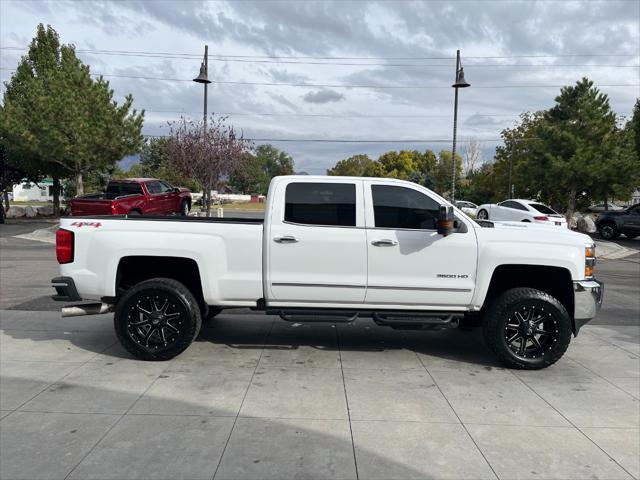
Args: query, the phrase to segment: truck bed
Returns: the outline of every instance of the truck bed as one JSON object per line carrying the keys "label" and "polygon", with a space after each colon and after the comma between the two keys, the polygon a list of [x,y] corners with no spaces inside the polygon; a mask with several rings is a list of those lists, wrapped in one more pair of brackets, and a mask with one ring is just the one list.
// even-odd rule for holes
{"label": "truck bed", "polygon": [[82,216],[82,219],[97,220],[116,220],[139,221],[154,221],[177,222],[193,222],[216,223],[249,224],[264,224],[264,218],[253,218],[225,217],[221,218],[215,217],[171,216],[153,215],[134,216],[122,215],[91,215],[89,216]]}

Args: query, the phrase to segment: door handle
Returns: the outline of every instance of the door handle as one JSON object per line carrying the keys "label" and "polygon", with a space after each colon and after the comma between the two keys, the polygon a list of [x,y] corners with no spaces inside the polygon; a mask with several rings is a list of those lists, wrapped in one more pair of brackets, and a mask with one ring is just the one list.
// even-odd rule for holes
{"label": "door handle", "polygon": [[398,242],[394,240],[388,239],[380,239],[378,240],[374,240],[370,243],[375,246],[394,246],[398,244]]}
{"label": "door handle", "polygon": [[299,241],[297,237],[289,235],[285,236],[278,236],[274,237],[274,241],[277,243],[296,243]]}

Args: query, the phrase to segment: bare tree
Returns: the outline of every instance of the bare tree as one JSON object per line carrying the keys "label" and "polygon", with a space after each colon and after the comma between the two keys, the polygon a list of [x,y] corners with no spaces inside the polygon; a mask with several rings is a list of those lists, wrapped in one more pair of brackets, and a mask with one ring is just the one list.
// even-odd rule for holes
{"label": "bare tree", "polygon": [[465,143],[463,147],[463,177],[467,178],[482,161],[482,150],[480,141],[476,138],[469,138]]}
{"label": "bare tree", "polygon": [[206,125],[202,122],[187,121],[184,117],[171,125],[171,136],[167,146],[172,166],[176,169],[179,174],[192,179],[202,188],[204,203],[208,217],[210,215],[211,197],[211,191],[219,185],[221,179],[230,175],[242,168],[250,144],[242,135],[238,136],[234,128],[226,123],[227,117],[220,117],[216,118],[212,115]]}

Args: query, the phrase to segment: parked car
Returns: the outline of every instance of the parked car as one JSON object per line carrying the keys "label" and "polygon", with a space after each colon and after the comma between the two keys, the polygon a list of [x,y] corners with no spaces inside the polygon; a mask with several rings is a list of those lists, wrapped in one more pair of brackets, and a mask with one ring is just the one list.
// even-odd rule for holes
{"label": "parked car", "polygon": [[620,234],[624,234],[628,238],[634,238],[640,235],[640,203],[623,210],[603,212],[599,214],[596,220],[596,226],[601,237],[606,240],[612,240],[617,238]]}
{"label": "parked car", "polygon": [[175,187],[162,180],[147,178],[131,178],[127,179],[110,181],[105,192],[77,197],[70,201],[71,216],[106,215],[117,215],[121,214],[134,215],[163,215],[173,213],[178,213],[184,216],[188,215],[191,208],[191,195],[188,189]]}
{"label": "parked car", "polygon": [[230,307],[247,307],[277,315],[290,322],[352,322],[361,317],[371,317],[377,324],[404,330],[451,327],[478,317],[482,320],[485,341],[503,363],[514,368],[539,369],[555,363],[567,350],[572,334],[596,314],[602,302],[603,286],[594,279],[595,247],[591,237],[565,229],[555,229],[529,224],[483,222],[490,228],[484,228],[464,216],[455,217],[453,207],[441,196],[419,185],[395,179],[291,175],[276,177],[270,182],[265,219],[200,217],[151,219],[145,217],[63,218],[56,235],[56,250],[61,276],[52,280],[57,300],[74,301],[89,299],[94,302],[62,308],[64,316],[115,311],[114,324],[119,341],[130,353],[143,360],[167,360],[183,352],[198,335],[202,320]]}
{"label": "parked car", "polygon": [[617,211],[625,210],[624,209],[624,207],[618,205],[613,203],[597,203],[599,204],[594,204],[589,207],[588,210],[592,212]]}
{"label": "parked car", "polygon": [[463,211],[465,213],[473,217],[477,216],[477,211],[478,207],[477,205],[471,202],[465,201],[456,201],[455,203],[456,207]]}
{"label": "parked car", "polygon": [[533,200],[515,199],[509,199],[497,204],[484,204],[479,206],[477,216],[478,220],[529,222],[561,227],[568,228],[565,217],[548,206]]}

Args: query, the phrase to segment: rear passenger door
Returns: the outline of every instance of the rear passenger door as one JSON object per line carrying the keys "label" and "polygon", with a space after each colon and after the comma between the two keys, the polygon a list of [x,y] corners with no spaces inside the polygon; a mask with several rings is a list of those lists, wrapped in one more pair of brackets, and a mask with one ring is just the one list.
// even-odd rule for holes
{"label": "rear passenger door", "polygon": [[318,304],[328,307],[339,307],[351,304],[361,304],[364,300],[366,285],[367,251],[363,209],[363,190],[362,181],[350,181],[342,179],[338,181],[310,181],[298,180],[279,184],[271,201],[272,207],[264,244],[267,254],[265,288],[266,299],[270,306],[285,305],[303,307],[307,304]]}

